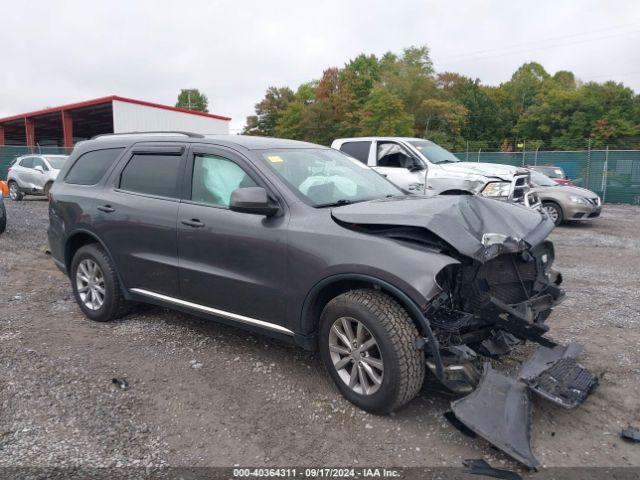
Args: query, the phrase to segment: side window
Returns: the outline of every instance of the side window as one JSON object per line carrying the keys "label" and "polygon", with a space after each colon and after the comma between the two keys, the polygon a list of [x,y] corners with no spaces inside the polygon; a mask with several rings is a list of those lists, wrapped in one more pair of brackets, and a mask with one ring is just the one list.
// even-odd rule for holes
{"label": "side window", "polygon": [[346,142],[341,145],[340,150],[357,159],[366,164],[368,163],[368,157],[372,142],[370,141],[357,141],[353,142]]}
{"label": "side window", "polygon": [[119,188],[131,192],[140,193],[171,198],[179,198],[179,178],[182,155],[152,154],[134,154],[121,173]]}
{"label": "side window", "polygon": [[108,169],[125,149],[121,148],[107,149],[88,152],[79,157],[68,172],[65,178],[65,183],[84,185],[93,185],[98,183]]}
{"label": "side window", "polygon": [[231,193],[238,188],[253,187],[258,186],[252,178],[237,164],[225,158],[213,155],[201,154],[197,154],[194,158],[193,174],[192,179],[192,191],[191,200],[195,202],[223,206],[229,206]]}
{"label": "side window", "polygon": [[414,166],[415,162],[406,152],[401,146],[395,143],[387,142],[379,142],[377,150],[377,167],[404,168],[410,168]]}
{"label": "side window", "polygon": [[33,166],[34,168],[38,166],[42,167],[43,171],[48,171],[49,169],[45,163],[41,158],[35,157],[34,156],[33,162]]}
{"label": "side window", "polygon": [[21,160],[20,165],[21,167],[28,168],[33,168],[34,164],[34,158],[32,157],[28,157]]}

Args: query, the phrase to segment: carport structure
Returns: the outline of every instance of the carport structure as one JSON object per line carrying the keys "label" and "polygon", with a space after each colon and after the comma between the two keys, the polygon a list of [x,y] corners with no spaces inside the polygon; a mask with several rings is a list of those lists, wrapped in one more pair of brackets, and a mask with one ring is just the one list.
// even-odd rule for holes
{"label": "carport structure", "polygon": [[205,134],[228,133],[229,117],[196,111],[112,95],[81,102],[0,118],[0,146],[7,145],[33,147],[38,146],[47,147],[64,147],[71,148],[77,141],[87,139],[99,134],[151,130],[187,130]]}

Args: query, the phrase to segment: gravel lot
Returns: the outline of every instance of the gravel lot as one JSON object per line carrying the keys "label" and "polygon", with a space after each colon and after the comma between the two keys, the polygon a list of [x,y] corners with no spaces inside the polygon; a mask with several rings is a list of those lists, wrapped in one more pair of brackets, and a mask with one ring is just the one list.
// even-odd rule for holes
{"label": "gravel lot", "polygon": [[[0,238],[0,466],[230,466],[237,464],[244,466],[459,466],[464,458],[483,458],[498,468],[518,469],[516,463],[480,439],[470,439],[451,427],[442,416],[452,398],[427,383],[418,398],[393,416],[380,417],[357,410],[337,393],[316,355],[270,339],[160,308],[141,308],[120,321],[103,325],[86,320],[75,304],[69,283],[46,254],[47,201],[29,199],[19,203],[7,201],[8,229]],[[568,411],[535,401],[532,448],[544,466],[640,466],[640,445],[623,442],[618,434],[629,422],[640,425],[640,207],[607,205],[601,218],[594,222],[560,227],[551,235],[556,245],[556,267],[563,272],[568,298],[551,316],[551,336],[561,342],[576,340],[586,345],[581,362],[601,376],[601,387],[578,410]],[[505,366],[525,357],[534,347],[521,347]],[[113,378],[126,378],[130,388],[123,390],[112,383]]]}

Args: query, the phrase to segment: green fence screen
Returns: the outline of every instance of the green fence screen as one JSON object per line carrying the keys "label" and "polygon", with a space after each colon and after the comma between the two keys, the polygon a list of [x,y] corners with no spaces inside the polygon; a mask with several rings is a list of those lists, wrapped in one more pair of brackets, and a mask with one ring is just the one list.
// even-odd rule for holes
{"label": "green fence screen", "polygon": [[[496,152],[460,152],[455,155],[463,161],[507,164],[519,166],[528,165],[553,165],[561,167],[575,184],[591,190],[599,194],[605,203],[617,203],[640,204],[640,150],[584,150],[580,151]],[[59,147],[44,147],[0,146],[0,178],[5,180],[9,166],[15,158],[22,155],[35,153],[48,154],[70,154],[70,149]]]}
{"label": "green fence screen", "polygon": [[562,168],[575,185],[595,191],[607,203],[617,203],[640,204],[640,150],[585,150],[583,151],[564,151],[512,152],[461,152],[454,154],[463,161],[505,164],[518,166],[529,165],[554,165]]}

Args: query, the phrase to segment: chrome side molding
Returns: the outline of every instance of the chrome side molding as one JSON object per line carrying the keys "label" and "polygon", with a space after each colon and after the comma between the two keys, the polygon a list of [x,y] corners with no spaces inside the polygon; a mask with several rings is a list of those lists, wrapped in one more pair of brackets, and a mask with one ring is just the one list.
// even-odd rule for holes
{"label": "chrome side molding", "polygon": [[294,332],[286,328],[276,324],[229,312],[202,305],[184,300],[176,298],[139,288],[133,288],[129,291],[142,295],[185,307],[237,321],[237,322],[260,327],[288,335],[293,336]]}

